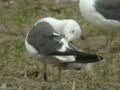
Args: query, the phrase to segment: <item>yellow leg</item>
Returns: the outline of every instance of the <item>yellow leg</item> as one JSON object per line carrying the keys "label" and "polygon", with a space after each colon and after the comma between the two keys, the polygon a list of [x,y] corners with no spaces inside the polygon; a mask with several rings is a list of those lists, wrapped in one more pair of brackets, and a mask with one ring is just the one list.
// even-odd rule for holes
{"label": "yellow leg", "polygon": [[75,90],[76,85],[76,81],[73,81],[73,85],[72,90]]}
{"label": "yellow leg", "polygon": [[93,28],[89,23],[88,28],[86,35],[87,36],[91,35],[91,33]]}
{"label": "yellow leg", "polygon": [[25,65],[24,73],[24,77],[27,78],[28,77],[27,74],[27,65]]}
{"label": "yellow leg", "polygon": [[46,63],[43,63],[44,65],[43,78],[44,81],[47,81],[47,67]]}
{"label": "yellow leg", "polygon": [[106,52],[109,52],[111,48],[113,39],[114,37],[114,32],[112,31],[111,30],[109,40],[107,40],[107,43]]}

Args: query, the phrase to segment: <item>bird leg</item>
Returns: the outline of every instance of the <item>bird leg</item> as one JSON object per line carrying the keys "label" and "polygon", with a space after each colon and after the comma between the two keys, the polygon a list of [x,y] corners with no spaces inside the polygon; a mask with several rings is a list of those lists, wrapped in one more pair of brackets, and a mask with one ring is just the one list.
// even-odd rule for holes
{"label": "bird leg", "polygon": [[90,36],[93,28],[89,23],[88,28],[86,35],[86,36]]}
{"label": "bird leg", "polygon": [[62,70],[62,68],[60,64],[58,67],[58,78],[60,78]]}
{"label": "bird leg", "polygon": [[108,40],[107,39],[107,43],[106,52],[109,52],[112,45],[112,43],[114,36],[114,32],[112,30],[110,33],[110,36]]}
{"label": "bird leg", "polygon": [[24,73],[24,77],[27,78],[28,77],[27,74],[27,65],[25,65]]}
{"label": "bird leg", "polygon": [[47,81],[47,72],[46,74],[47,70],[47,66],[46,63],[42,63],[44,64],[43,76],[43,80],[46,81]]}

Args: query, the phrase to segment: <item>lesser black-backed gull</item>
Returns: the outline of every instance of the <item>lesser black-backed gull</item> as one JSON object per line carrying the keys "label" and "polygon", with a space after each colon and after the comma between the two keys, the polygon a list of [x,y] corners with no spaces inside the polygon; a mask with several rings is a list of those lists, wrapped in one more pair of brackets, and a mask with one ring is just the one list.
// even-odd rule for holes
{"label": "lesser black-backed gull", "polygon": [[[56,32],[66,37],[66,40],[69,41],[75,40],[80,38],[81,36],[81,29],[79,24],[73,19],[58,19],[51,17],[46,17],[44,18],[39,20],[37,23],[41,21],[43,21],[48,22],[51,26],[52,24],[52,26],[55,30]],[[88,70],[91,70],[92,66],[92,64],[90,63],[82,64],[78,63],[78,64],[73,65],[75,66],[76,65],[77,68],[85,68]],[[65,67],[68,69],[67,67],[69,66],[69,68],[76,69],[76,68],[72,68],[73,66],[72,65],[74,64],[70,64]],[[80,49],[75,49],[78,50]]]}
{"label": "lesser black-backed gull", "polygon": [[111,33],[112,34],[110,38],[109,43],[107,47],[107,50],[108,52],[111,46],[111,44],[113,37],[113,31],[116,31],[114,30],[119,31],[120,29],[120,0],[80,0],[79,4],[80,10],[81,13],[84,18],[90,23],[97,27],[105,30],[109,30]]}
{"label": "lesser black-backed gull", "polygon": [[[25,41],[25,45],[28,52],[31,56],[36,58],[40,60],[40,61],[44,63],[44,80],[47,80],[46,69],[46,64],[54,64],[59,66],[64,63],[74,62],[81,63],[93,63],[99,61],[103,59],[101,56],[96,56],[98,55],[91,54],[84,52],[80,51],[70,48],[69,44],[68,43],[64,37],[64,36],[57,33],[56,32],[54,28],[48,23],[43,21],[42,21],[38,23],[27,33],[27,35]],[[46,59],[48,56],[48,58],[53,57],[57,59]],[[43,57],[44,59],[41,58]]]}
{"label": "lesser black-backed gull", "polygon": [[[36,22],[35,26],[38,22],[44,21],[50,24],[51,26],[52,24],[52,26],[55,30],[56,32],[66,37],[66,40],[69,41],[75,40],[80,38],[81,34],[81,29],[79,24],[73,19],[58,19],[51,17],[46,17],[41,19],[37,22]],[[79,64],[81,63],[77,64],[76,65],[77,69],[78,68],[83,68],[81,67],[86,68],[88,69],[86,70],[91,70],[92,66],[93,65],[89,63],[83,64]],[[70,64],[65,67],[69,67],[68,66],[71,68],[74,66],[71,67],[72,64]],[[88,66],[90,68],[87,68]],[[75,69],[76,69],[76,68],[72,68]]]}

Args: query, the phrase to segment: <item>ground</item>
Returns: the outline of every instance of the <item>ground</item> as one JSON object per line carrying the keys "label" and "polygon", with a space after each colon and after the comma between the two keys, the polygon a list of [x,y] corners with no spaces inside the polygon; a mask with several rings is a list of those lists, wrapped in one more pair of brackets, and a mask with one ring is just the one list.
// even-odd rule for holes
{"label": "ground", "polygon": [[[120,52],[119,54],[120,49],[119,44],[120,46],[119,40],[120,42],[120,33],[115,33],[114,41],[113,41],[112,45],[112,49],[113,50],[108,53],[105,51],[106,47],[106,37],[108,40],[109,35],[109,31],[106,31],[95,28],[94,27],[89,25],[81,16],[80,12],[79,11],[78,3],[64,3],[56,4],[54,0],[15,0],[14,4],[10,4],[8,0],[1,0],[0,3],[0,58],[0,90],[119,90],[120,86]],[[24,42],[27,31],[31,29],[35,22],[41,18],[46,17],[48,16],[53,17],[55,17],[61,19],[68,18],[72,18],[76,20],[81,26],[83,39],[81,40],[74,41],[75,44],[82,49],[86,51],[100,55],[102,55],[105,59],[104,61],[95,63],[92,70],[90,71],[84,70],[74,71],[76,70],[64,71],[63,70],[62,75],[60,79],[57,78],[58,69],[51,65],[48,65],[48,82],[44,82],[42,79],[42,71],[43,73],[42,63],[30,57],[26,51],[24,44]],[[90,32],[88,34],[88,32],[90,28]],[[117,50],[114,49],[117,48]]]}

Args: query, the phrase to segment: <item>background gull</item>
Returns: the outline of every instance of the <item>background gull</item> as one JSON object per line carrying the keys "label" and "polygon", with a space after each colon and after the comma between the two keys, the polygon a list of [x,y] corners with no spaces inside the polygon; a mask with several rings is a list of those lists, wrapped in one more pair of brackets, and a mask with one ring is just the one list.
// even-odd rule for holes
{"label": "background gull", "polygon": [[111,43],[113,39],[113,31],[117,31],[116,32],[120,30],[120,0],[80,0],[79,3],[80,11],[83,17],[90,23],[97,27],[105,30],[109,30],[111,35],[110,38],[110,39],[107,46],[107,51],[109,51],[111,46]]}

